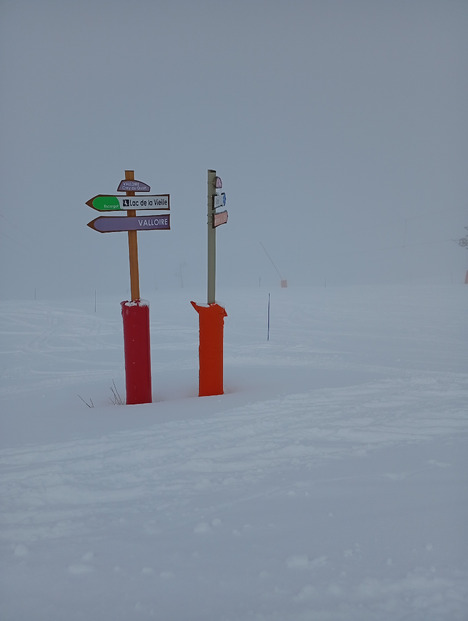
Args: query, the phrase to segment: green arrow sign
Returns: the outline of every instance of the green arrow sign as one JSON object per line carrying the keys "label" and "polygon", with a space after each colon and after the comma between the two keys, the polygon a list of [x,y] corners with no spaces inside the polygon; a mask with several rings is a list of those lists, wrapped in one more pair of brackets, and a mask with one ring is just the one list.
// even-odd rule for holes
{"label": "green arrow sign", "polygon": [[161,195],[131,196],[96,195],[85,203],[92,208],[102,212],[110,211],[143,210],[170,210],[170,195],[165,194]]}

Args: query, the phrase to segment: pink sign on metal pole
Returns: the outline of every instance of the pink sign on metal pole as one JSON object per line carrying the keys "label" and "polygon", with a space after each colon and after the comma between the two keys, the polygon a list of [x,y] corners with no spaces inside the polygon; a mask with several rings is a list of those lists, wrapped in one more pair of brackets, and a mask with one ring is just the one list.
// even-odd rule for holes
{"label": "pink sign on metal pole", "polygon": [[228,214],[227,210],[213,214],[213,227],[217,227],[228,222]]}

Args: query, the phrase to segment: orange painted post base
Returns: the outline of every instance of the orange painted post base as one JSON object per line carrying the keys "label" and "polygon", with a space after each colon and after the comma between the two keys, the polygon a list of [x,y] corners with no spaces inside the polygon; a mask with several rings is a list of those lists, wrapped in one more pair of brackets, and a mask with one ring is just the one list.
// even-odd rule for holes
{"label": "orange painted post base", "polygon": [[126,386],[126,404],[132,404],[152,403],[150,344],[149,305],[142,300],[121,302],[123,322],[125,360]]}
{"label": "orange painted post base", "polygon": [[224,319],[227,315],[225,309],[216,303],[207,305],[198,305],[194,302],[190,302],[199,315],[199,397],[204,396],[219,395],[223,394],[223,339]]}

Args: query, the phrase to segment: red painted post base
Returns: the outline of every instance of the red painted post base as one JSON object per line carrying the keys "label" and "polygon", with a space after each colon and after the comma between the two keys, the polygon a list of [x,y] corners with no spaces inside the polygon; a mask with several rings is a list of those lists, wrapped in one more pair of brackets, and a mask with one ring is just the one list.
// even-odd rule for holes
{"label": "red painted post base", "polygon": [[199,315],[199,397],[204,396],[219,395],[223,394],[223,337],[224,319],[227,315],[225,309],[216,303],[207,305],[198,305],[194,302],[190,302]]}
{"label": "red painted post base", "polygon": [[126,404],[132,404],[152,403],[151,370],[150,346],[149,305],[146,301],[121,301],[121,306],[123,321],[126,383]]}

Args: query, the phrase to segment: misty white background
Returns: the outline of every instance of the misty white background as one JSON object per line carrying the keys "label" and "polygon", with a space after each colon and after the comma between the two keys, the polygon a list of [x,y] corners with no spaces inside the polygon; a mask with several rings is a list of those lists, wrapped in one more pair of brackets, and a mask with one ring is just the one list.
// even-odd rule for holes
{"label": "misty white background", "polygon": [[468,220],[467,133],[468,3],[456,0],[395,2],[240,1],[46,1],[2,0],[0,7],[0,81],[1,185],[0,220],[0,298],[94,295],[95,290],[125,299],[130,290],[126,233],[98,234],[85,225],[98,214],[84,204],[97,193],[115,193],[126,168],[135,170],[135,178],[150,184],[153,193],[171,193],[172,230],[139,233],[141,297],[166,287],[203,286],[206,279],[206,169],[214,168],[223,179],[230,222],[218,230],[218,284],[279,285],[279,277],[259,243],[264,244],[282,275],[291,284],[349,284],[379,282],[463,282],[468,252],[451,240],[463,237]]}

